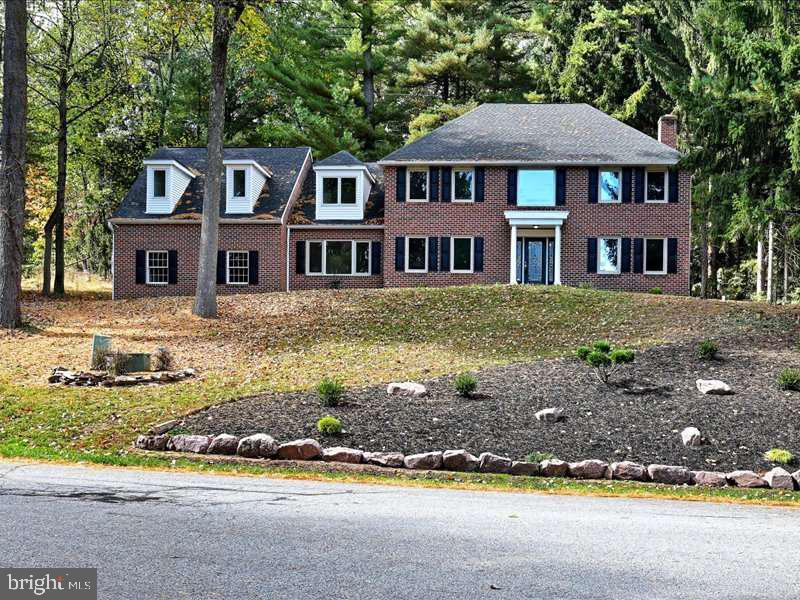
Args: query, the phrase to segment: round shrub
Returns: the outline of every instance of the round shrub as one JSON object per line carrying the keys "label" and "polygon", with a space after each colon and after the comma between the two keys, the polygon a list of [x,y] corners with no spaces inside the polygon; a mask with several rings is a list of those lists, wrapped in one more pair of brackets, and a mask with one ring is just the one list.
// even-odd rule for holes
{"label": "round shrub", "polygon": [[784,465],[788,465],[794,463],[795,459],[794,455],[788,450],[777,448],[775,448],[768,451],[764,454],[764,457],[767,461]]}
{"label": "round shrub", "polygon": [[324,378],[317,386],[316,390],[320,397],[322,405],[330,407],[338,405],[343,397],[345,390],[344,386],[339,382],[330,378]]}
{"label": "round shrub", "polygon": [[617,348],[612,351],[609,355],[611,362],[618,364],[628,364],[634,362],[634,354],[633,350],[622,348]]}
{"label": "round shrub", "polygon": [[341,434],[343,428],[340,420],[329,415],[319,419],[317,423],[317,429],[322,435],[332,436]]}
{"label": "round shrub", "polygon": [[697,347],[697,355],[700,359],[705,360],[711,360],[715,358],[719,350],[718,346],[714,341],[707,339],[700,342]]}
{"label": "round shrub", "polygon": [[588,346],[582,346],[577,349],[576,354],[579,359],[585,361],[590,353],[592,352],[592,348]]}
{"label": "round shrub", "polygon": [[610,342],[603,340],[594,342],[593,346],[592,346],[594,350],[607,354],[611,351],[612,348]]}
{"label": "round shrub", "polygon": [[779,374],[778,381],[778,385],[780,389],[788,391],[800,391],[800,369],[786,368]]}
{"label": "round shrub", "polygon": [[454,381],[454,387],[458,394],[464,397],[469,397],[476,391],[478,382],[473,374],[465,372],[457,375]]}
{"label": "round shrub", "polygon": [[588,354],[586,358],[586,362],[591,366],[596,368],[609,365],[611,362],[609,355],[601,351],[597,350],[593,350]]}

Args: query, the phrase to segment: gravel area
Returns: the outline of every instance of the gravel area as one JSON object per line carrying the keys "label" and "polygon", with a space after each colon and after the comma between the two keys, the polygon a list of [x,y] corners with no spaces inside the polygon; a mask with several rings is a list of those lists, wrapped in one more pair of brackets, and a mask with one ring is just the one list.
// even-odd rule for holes
{"label": "gravel area", "polygon": [[[566,461],[590,458],[685,465],[696,469],[731,470],[738,468],[768,469],[772,466],[762,459],[763,453],[773,447],[785,448],[800,456],[800,392],[779,391],[775,380],[784,367],[800,367],[800,352],[794,349],[795,341],[787,334],[741,337],[722,343],[719,359],[705,362],[695,357],[695,343],[662,346],[637,353],[636,362],[619,373],[634,386],[650,385],[663,388],[657,392],[634,394],[600,384],[588,368],[575,358],[556,359],[484,369],[476,373],[480,385],[474,398],[463,399],[454,393],[451,376],[425,381],[429,394],[422,398],[387,397],[385,385],[349,390],[344,404],[333,408],[322,407],[316,393],[265,394],[215,406],[186,418],[183,428],[192,433],[245,435],[265,431],[280,441],[312,436],[328,446],[341,445],[371,450],[394,450],[406,453],[463,448],[476,454],[486,450],[520,459],[531,451],[548,452]],[[731,385],[735,393],[728,396],[703,396],[695,388],[697,378],[720,379]],[[316,420],[328,413],[342,420],[346,432],[336,438],[322,438],[316,430]],[[679,432],[687,426],[697,426],[706,441],[699,448],[684,448]],[[533,414],[546,407],[563,407],[566,419],[556,424],[538,423]]]}

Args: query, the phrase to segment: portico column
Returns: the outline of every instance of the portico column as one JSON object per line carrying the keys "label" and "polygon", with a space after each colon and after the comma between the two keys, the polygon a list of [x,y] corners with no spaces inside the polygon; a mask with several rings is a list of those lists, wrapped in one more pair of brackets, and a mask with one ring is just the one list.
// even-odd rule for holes
{"label": "portico column", "polygon": [[554,285],[561,285],[561,225],[555,225],[555,246],[554,269]]}
{"label": "portico column", "polygon": [[516,276],[517,256],[516,250],[517,248],[516,240],[517,242],[517,227],[512,224],[511,231],[510,266],[510,284],[517,284]]}

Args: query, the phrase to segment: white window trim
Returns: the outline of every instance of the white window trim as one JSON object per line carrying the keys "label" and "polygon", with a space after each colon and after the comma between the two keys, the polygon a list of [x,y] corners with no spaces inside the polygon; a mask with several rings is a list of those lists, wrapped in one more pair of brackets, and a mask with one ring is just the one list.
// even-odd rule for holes
{"label": "white window trim", "polygon": [[[454,236],[450,238],[450,272],[455,273],[468,273],[466,274],[474,273],[475,251],[475,242],[474,237],[468,236]],[[470,239],[470,268],[466,270],[455,269],[454,265],[455,261],[455,242],[458,238],[459,240],[466,239]]]}
{"label": "white window trim", "polygon": [[[645,197],[644,200],[645,203],[664,204],[669,202],[669,180],[670,174],[668,169],[648,168],[645,171],[645,182],[644,193]],[[651,200],[648,195],[649,183],[649,172],[659,172],[664,173],[664,200]]]}
{"label": "white window trim", "polygon": [[[372,240],[350,239],[333,239],[331,240],[306,240],[305,257],[305,275],[313,277],[366,277],[372,275]],[[331,274],[327,273],[327,242],[351,242],[351,272],[348,274]],[[321,264],[322,272],[310,272],[310,248],[312,243],[320,243],[322,247]],[[364,243],[368,244],[367,263],[367,271],[362,273],[356,272],[357,258],[356,251],[358,243]]]}
{"label": "white window trim", "polygon": [[[429,240],[427,236],[405,236],[405,258],[404,270],[408,273],[428,273],[429,255]],[[410,257],[409,250],[409,243],[411,239],[425,239],[425,258],[424,262],[425,266],[424,269],[411,269],[409,266]]]}
{"label": "white window trim", "polygon": [[[169,168],[165,167],[152,167],[152,198],[154,199],[163,200],[169,196]],[[155,182],[156,172],[164,172],[164,195],[156,195],[156,189]]]}
{"label": "white window trim", "polygon": [[[428,167],[409,167],[406,172],[406,202],[418,202],[420,203],[429,202],[430,196],[430,171]],[[426,195],[424,199],[413,199],[410,197],[411,191],[411,186],[410,181],[412,172],[424,172],[426,175]]]}
{"label": "white window trim", "polygon": [[[239,250],[232,250],[230,251],[226,251],[226,285],[249,285],[249,251]],[[231,271],[230,256],[235,253],[247,255],[248,280],[244,282],[232,282],[230,279],[230,269]]]}
{"label": "white window trim", "polygon": [[[622,240],[620,237],[608,236],[602,236],[598,238],[597,266],[596,270],[598,275],[617,275],[621,274],[622,250]],[[600,267],[601,261],[601,244],[603,240],[617,240],[617,262],[615,271],[602,271]]]}
{"label": "white window trim", "polygon": [[[322,174],[322,190],[323,196],[321,199],[321,205],[327,207],[340,205],[343,206],[356,206],[358,203],[358,178],[354,176],[350,176],[340,175],[336,176],[326,175]],[[346,178],[355,180],[356,187],[355,192],[355,198],[354,202],[348,203],[342,203],[342,180]],[[336,202],[326,203],[324,200],[324,191],[325,179],[337,179],[337,193]]]}
{"label": "white window trim", "polygon": [[[667,275],[668,253],[668,243],[667,238],[657,237],[647,237],[643,239],[643,274],[648,275]],[[662,270],[658,271],[647,271],[647,240],[658,240],[662,242],[663,248],[663,259]]]}
{"label": "white window trim", "polygon": [[[248,193],[250,173],[249,174],[250,169],[246,167],[232,166],[231,169],[232,182],[231,185],[231,199],[235,199],[237,200],[248,197]],[[241,196],[237,196],[235,192],[236,187],[235,184],[236,171],[244,171],[244,192]]]}
{"label": "white window trim", "polygon": [[[557,178],[556,169],[536,168],[521,168],[517,170],[517,197],[518,195],[517,205],[523,208],[532,207],[552,207],[556,206],[558,193],[557,186]],[[519,201],[520,181],[521,174],[526,171],[537,171],[548,172],[552,174],[553,194],[553,202],[533,204],[523,204]]]}
{"label": "white window trim", "polygon": [[[451,173],[451,179],[452,201],[454,203],[475,203],[475,194],[476,180],[475,169],[472,167],[453,167]],[[472,172],[472,181],[470,198],[462,198],[460,199],[456,197],[456,172]]]}
{"label": "white window trim", "polygon": [[[622,197],[624,192],[623,187],[623,181],[622,170],[612,169],[599,169],[598,174],[598,197],[597,199],[599,204],[620,204],[622,201]],[[618,200],[603,200],[602,183],[602,177],[603,173],[615,173],[618,175],[618,179],[620,183],[620,188]]]}
{"label": "white window trim", "polygon": [[[154,285],[158,286],[163,285],[169,285],[169,254],[167,250],[148,250],[145,257],[146,267],[146,278],[145,280],[147,285]],[[164,253],[167,257],[167,280],[162,282],[151,281],[150,268],[150,263],[149,259],[151,254],[155,254],[156,253]]]}

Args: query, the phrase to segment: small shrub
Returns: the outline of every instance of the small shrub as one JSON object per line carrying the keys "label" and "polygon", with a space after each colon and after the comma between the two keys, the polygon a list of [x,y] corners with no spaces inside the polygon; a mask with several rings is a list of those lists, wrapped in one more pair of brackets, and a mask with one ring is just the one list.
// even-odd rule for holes
{"label": "small shrub", "polygon": [[128,355],[125,353],[117,351],[110,351],[105,356],[107,374],[114,376],[123,375],[129,372],[128,367]]}
{"label": "small shrub", "polygon": [[775,448],[768,451],[764,454],[764,459],[770,462],[776,463],[784,465],[789,465],[795,463],[795,457],[790,451],[778,448]]}
{"label": "small shrub", "polygon": [[525,456],[525,461],[530,462],[537,463],[541,462],[545,460],[551,460],[556,458],[552,453],[546,452],[533,451]]}
{"label": "small shrub", "polygon": [[585,361],[588,356],[593,350],[588,346],[582,346],[577,349],[576,354],[579,359]]}
{"label": "small shrub", "polygon": [[608,384],[613,374],[624,365],[634,362],[635,355],[632,350],[623,348],[613,348],[609,342],[605,341],[598,341],[589,346],[581,346],[576,351],[577,357],[593,368],[597,376],[603,383]]}
{"label": "small shrub", "polygon": [[478,382],[473,374],[465,372],[457,375],[454,381],[454,386],[458,394],[464,397],[469,397],[476,391]]}
{"label": "small shrub", "polygon": [[649,294],[659,295],[663,294],[663,291],[661,287],[654,287],[649,290]]}
{"label": "small shrub", "polygon": [[319,419],[317,423],[317,429],[322,435],[333,436],[341,434],[343,428],[340,420],[329,415]]}
{"label": "small shrub", "polygon": [[634,360],[634,353],[631,349],[619,348],[610,352],[609,357],[612,363],[621,365],[624,364],[631,364]]}
{"label": "small shrub", "polygon": [[800,369],[786,368],[780,374],[778,378],[778,385],[780,389],[788,391],[800,391]]}
{"label": "small shrub", "polygon": [[331,407],[339,404],[344,394],[345,390],[344,386],[339,382],[333,379],[328,378],[324,378],[317,386],[316,390],[320,396],[322,405]]}
{"label": "small shrub", "polygon": [[165,347],[158,347],[152,356],[153,366],[153,370],[158,371],[169,371],[173,370],[174,364],[174,359],[169,349]]}
{"label": "small shrub", "polygon": [[707,339],[700,342],[697,347],[697,355],[700,359],[705,360],[711,360],[715,358],[719,350],[718,346],[714,341]]}
{"label": "small shrub", "polygon": [[593,350],[595,350],[607,354],[611,352],[612,347],[609,342],[604,340],[594,342],[592,346]]}

